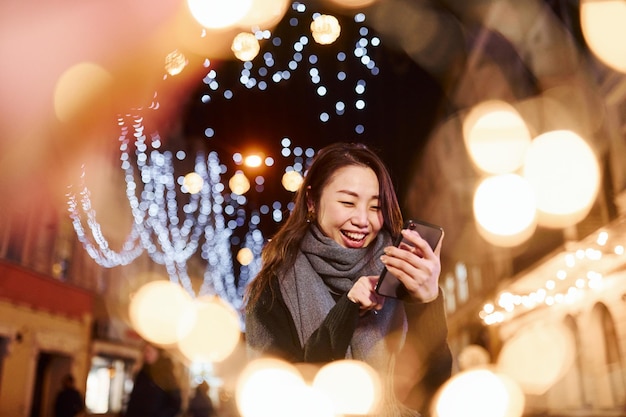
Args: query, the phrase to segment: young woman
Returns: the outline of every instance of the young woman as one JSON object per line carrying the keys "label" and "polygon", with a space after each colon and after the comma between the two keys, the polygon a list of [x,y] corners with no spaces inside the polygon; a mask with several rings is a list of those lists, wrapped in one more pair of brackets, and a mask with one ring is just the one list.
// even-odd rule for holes
{"label": "young woman", "polygon": [[[378,371],[388,387],[382,407],[376,416],[397,416],[427,414],[430,400],[441,384],[450,376],[452,363],[447,341],[447,325],[439,284],[441,242],[434,252],[417,232],[402,230],[402,217],[390,175],[380,158],[364,144],[337,143],[321,150],[308,170],[302,186],[296,194],[294,208],[286,222],[263,249],[263,268],[248,288],[246,314],[246,340],[251,352],[277,356],[289,361],[323,363],[346,358],[365,361]],[[402,300],[380,296],[374,289],[383,266],[398,277],[406,288],[408,296]],[[392,246],[393,239],[400,234],[414,245],[413,251]]]}

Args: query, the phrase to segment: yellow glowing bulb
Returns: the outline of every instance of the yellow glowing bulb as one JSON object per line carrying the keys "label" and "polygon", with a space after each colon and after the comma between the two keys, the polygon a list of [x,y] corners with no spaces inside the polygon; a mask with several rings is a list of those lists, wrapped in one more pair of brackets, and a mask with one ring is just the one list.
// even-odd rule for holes
{"label": "yellow glowing bulb", "polygon": [[626,38],[626,29],[623,23],[626,19],[626,3],[622,0],[608,0],[604,1],[588,0],[581,0],[580,5],[580,19],[582,32],[589,47],[599,59],[616,70],[626,73],[626,54],[619,40]]}
{"label": "yellow glowing bulb", "polygon": [[516,174],[505,174],[497,176],[488,177],[481,182],[474,194],[473,209],[477,228],[482,237],[494,245],[509,247],[518,245],[528,239],[534,232],[536,228],[536,208],[534,192],[526,180]]}
{"label": "yellow glowing bulb", "polygon": [[239,375],[236,390],[237,407],[243,417],[263,417],[267,416],[284,417],[290,417],[301,415],[302,401],[302,393],[306,385],[297,368],[293,365],[282,360],[273,358],[262,358],[250,361]]}
{"label": "yellow glowing bulb", "polygon": [[496,174],[512,173],[522,166],[526,150],[530,144],[531,138],[526,124],[514,107],[507,103],[493,100],[481,103],[473,108],[463,121],[463,131],[465,144],[470,156],[479,169],[487,173]]}
{"label": "yellow glowing bulb", "polygon": [[600,171],[599,164],[593,151],[583,138],[571,131],[565,130],[558,130],[545,133],[535,138],[528,149],[523,170],[523,175],[533,187],[537,199],[538,223],[544,227],[560,228],[573,225],[580,221],[587,215],[597,196],[600,180]]}
{"label": "yellow glowing bulb", "polygon": [[232,353],[240,339],[240,325],[238,316],[235,310],[217,297],[205,297],[194,300],[193,309],[187,317],[188,328],[182,328],[178,344],[180,350],[191,362],[218,362],[223,360]]}
{"label": "yellow glowing bulb", "polygon": [[182,72],[185,67],[188,63],[188,62],[184,54],[176,50],[167,55],[165,61],[165,69],[170,75],[174,76]]}
{"label": "yellow glowing bulb", "polygon": [[201,25],[207,28],[217,29],[230,27],[236,24],[243,19],[250,10],[253,2],[252,0],[231,0],[227,1],[219,0],[187,0],[187,4],[192,15]]}
{"label": "yellow glowing bulb", "polygon": [[302,176],[299,172],[295,171],[290,171],[283,174],[281,183],[285,189],[291,192],[297,191],[300,187],[304,180]]}
{"label": "yellow glowing bulb", "polygon": [[238,252],[236,257],[238,262],[242,265],[249,265],[252,261],[254,258],[252,251],[248,248],[241,248]]}
{"label": "yellow glowing bulb", "polygon": [[191,297],[180,285],[164,280],[155,280],[144,285],[132,296],[129,308],[129,316],[134,329],[145,339],[156,344],[168,345],[177,342],[180,334],[180,326],[182,318],[186,316],[187,312],[191,305]]}
{"label": "yellow glowing bulb", "polygon": [[242,32],[235,36],[231,45],[231,49],[237,58],[242,61],[250,61],[256,57],[260,49],[260,45],[258,40],[252,33]]}
{"label": "yellow glowing bulb", "polygon": [[353,360],[338,360],[330,363],[322,367],[317,373],[313,382],[314,387],[326,393],[333,403],[335,414],[342,415],[365,415],[370,413],[375,407],[380,397],[381,387],[377,372],[364,362]]}
{"label": "yellow glowing bulb", "polygon": [[314,39],[317,43],[324,45],[333,43],[340,35],[341,28],[339,22],[334,16],[328,15],[318,15],[313,21],[310,28]]}
{"label": "yellow glowing bulb", "polygon": [[263,160],[261,156],[256,154],[252,154],[252,155],[247,156],[244,161],[244,164],[249,167],[253,167],[253,168],[261,166]]}
{"label": "yellow glowing bulb", "polygon": [[191,172],[186,175],[183,180],[183,184],[186,190],[191,194],[196,194],[201,191],[204,184],[204,180],[199,174],[195,172]]}
{"label": "yellow glowing bulb", "polygon": [[246,176],[242,172],[238,172],[233,175],[229,181],[229,186],[232,192],[236,194],[242,195],[246,193],[250,188],[250,183]]}

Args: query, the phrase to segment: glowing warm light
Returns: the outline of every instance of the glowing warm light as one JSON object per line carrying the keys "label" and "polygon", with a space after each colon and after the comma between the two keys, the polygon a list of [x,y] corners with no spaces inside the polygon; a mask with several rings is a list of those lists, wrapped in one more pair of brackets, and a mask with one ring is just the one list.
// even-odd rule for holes
{"label": "glowing warm light", "polygon": [[92,105],[94,100],[99,99],[108,91],[113,82],[113,79],[109,72],[97,64],[87,62],[83,62],[72,67],[67,70],[61,75],[56,84],[54,95],[54,106],[56,117],[61,121],[66,122],[70,120],[87,106]]}
{"label": "glowing warm light", "polygon": [[471,344],[463,348],[458,357],[459,366],[462,371],[468,370],[472,368],[483,367],[489,364],[490,360],[490,356],[488,351],[480,345]]}
{"label": "glowing warm light", "polygon": [[318,43],[324,45],[333,43],[340,35],[341,28],[339,22],[334,16],[328,15],[320,15],[315,18],[311,24],[311,30],[314,40]]}
{"label": "glowing warm light", "polygon": [[196,194],[202,190],[204,184],[204,180],[199,174],[195,172],[191,172],[186,175],[183,180],[183,185],[185,190],[191,194]]}
{"label": "glowing warm light", "polygon": [[242,248],[238,251],[236,259],[242,265],[249,265],[252,261],[254,258],[254,256],[251,249],[247,248]]}
{"label": "glowing warm light", "polygon": [[573,225],[582,220],[588,213],[596,197],[599,188],[600,176],[600,170],[598,162],[593,151],[582,138],[573,132],[565,130],[558,130],[545,133],[535,138],[528,150],[523,171],[523,175],[529,182],[536,192],[538,216],[537,220],[540,225],[553,228],[561,228]]}
{"label": "glowing warm light", "polygon": [[237,406],[242,417],[292,417],[298,415],[302,407],[302,394],[306,386],[299,372],[295,366],[282,360],[273,358],[260,358],[248,363],[238,377],[236,389],[236,396]]}
{"label": "glowing warm light", "polygon": [[446,382],[436,396],[433,409],[433,417],[456,417],[460,416],[471,417],[518,417],[522,415],[525,400],[522,392],[516,387],[515,383],[505,376],[486,369],[474,369],[456,374]]}
{"label": "glowing warm light", "polygon": [[229,186],[232,192],[241,195],[245,194],[250,188],[250,183],[247,177],[240,171],[238,171],[230,178],[229,182]]}
{"label": "glowing warm light", "polygon": [[246,166],[255,168],[261,166],[263,162],[263,158],[260,155],[254,154],[250,155],[249,155],[244,159],[244,163]]}
{"label": "glowing warm light", "polygon": [[516,174],[505,174],[486,178],[482,181],[475,192],[473,204],[474,215],[478,231],[483,238],[494,245],[508,247],[516,246],[527,240],[533,234],[536,227],[536,210],[534,192],[526,180]]}
{"label": "glowing warm light", "polygon": [[166,72],[173,76],[177,75],[182,72],[185,67],[188,63],[188,62],[184,54],[176,50],[167,55],[165,61],[165,68]]}
{"label": "glowing warm light", "polygon": [[626,52],[621,46],[619,40],[626,38],[626,28],[623,23],[626,19],[626,3],[622,0],[608,0],[604,1],[590,0],[581,0],[580,5],[580,19],[582,32],[589,47],[599,59],[614,69],[622,72],[626,72]]}
{"label": "glowing warm light", "polygon": [[295,171],[287,171],[283,176],[281,182],[284,188],[289,191],[293,192],[297,191],[300,187],[304,180],[303,176],[299,172]]}
{"label": "glowing warm light", "polygon": [[338,360],[325,365],[317,372],[313,382],[313,386],[326,394],[331,400],[334,406],[335,414],[342,415],[367,415],[373,410],[380,398],[381,386],[378,375],[372,368],[362,361],[350,360]]}
{"label": "glowing warm light", "polygon": [[167,280],[155,280],[144,285],[132,296],[129,308],[129,316],[134,329],[146,340],[156,344],[165,345],[176,343],[181,333],[180,325],[181,321],[188,313],[191,303],[191,296],[179,285]]}
{"label": "glowing warm light", "polygon": [[258,39],[251,33],[243,32],[236,35],[232,42],[231,49],[237,58],[242,61],[250,61],[256,57],[260,49],[260,45]]}
{"label": "glowing warm light", "polygon": [[248,13],[238,22],[241,27],[258,27],[261,29],[270,28],[276,25],[282,18],[291,2],[287,0],[254,0]]}
{"label": "glowing warm light", "polygon": [[542,324],[519,330],[510,340],[506,341],[498,357],[498,370],[516,380],[525,394],[541,395],[547,391],[552,385],[564,375],[570,367],[574,359],[575,345],[572,334],[563,325],[553,324]]}
{"label": "glowing warm light", "polygon": [[193,303],[193,308],[187,318],[188,329],[182,329],[182,334],[178,343],[179,350],[192,362],[220,362],[231,354],[240,340],[240,325],[238,316],[235,310],[217,297],[198,297]]}
{"label": "glowing warm light", "polygon": [[333,3],[341,7],[350,9],[366,7],[376,2],[378,0],[327,0],[328,2]]}
{"label": "glowing warm light", "polygon": [[512,173],[521,167],[524,161],[524,157],[531,140],[530,133],[525,122],[513,106],[501,101],[487,101],[476,106],[468,113],[463,122],[463,131],[465,144],[471,158],[478,168],[487,173],[494,174]]}
{"label": "glowing warm light", "polygon": [[244,18],[251,8],[253,0],[231,0],[227,1],[219,0],[187,0],[187,4],[192,15],[202,26],[213,29],[226,28],[238,24],[240,20]]}

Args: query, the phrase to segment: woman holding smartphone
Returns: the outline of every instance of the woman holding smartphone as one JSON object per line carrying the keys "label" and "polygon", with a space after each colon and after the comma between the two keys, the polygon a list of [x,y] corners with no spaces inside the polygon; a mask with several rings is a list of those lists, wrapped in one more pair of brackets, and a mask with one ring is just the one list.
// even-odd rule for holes
{"label": "woman holding smartphone", "polygon": [[[383,162],[372,150],[361,144],[336,143],[321,150],[308,170],[302,186],[295,196],[294,207],[288,219],[263,250],[263,268],[248,287],[246,313],[246,341],[252,353],[278,356],[288,361],[322,363],[347,358],[365,361],[379,372],[386,388],[377,416],[406,416],[427,415],[431,398],[450,375],[452,361],[447,342],[447,328],[443,300],[439,287],[441,241],[434,251],[416,231],[402,230],[402,216],[390,176]],[[383,267],[398,278],[406,288],[406,297],[401,300],[380,295],[374,290]],[[393,246],[393,242],[400,234],[411,245]]]}

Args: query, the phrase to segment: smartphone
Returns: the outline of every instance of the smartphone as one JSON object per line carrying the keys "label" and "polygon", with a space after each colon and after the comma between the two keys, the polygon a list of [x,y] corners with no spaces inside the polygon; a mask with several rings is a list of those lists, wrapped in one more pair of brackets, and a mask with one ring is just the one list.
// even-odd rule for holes
{"label": "smartphone", "polygon": [[[387,270],[385,267],[379,277],[375,290],[378,294],[389,297],[398,298],[404,298],[407,294],[406,289],[399,279]],[[423,239],[426,240],[433,250],[436,248],[443,235],[443,228],[439,226],[419,220],[409,220],[405,222],[404,229],[416,230]],[[413,246],[410,242],[404,240],[401,234],[393,245],[399,246],[403,243]]]}

